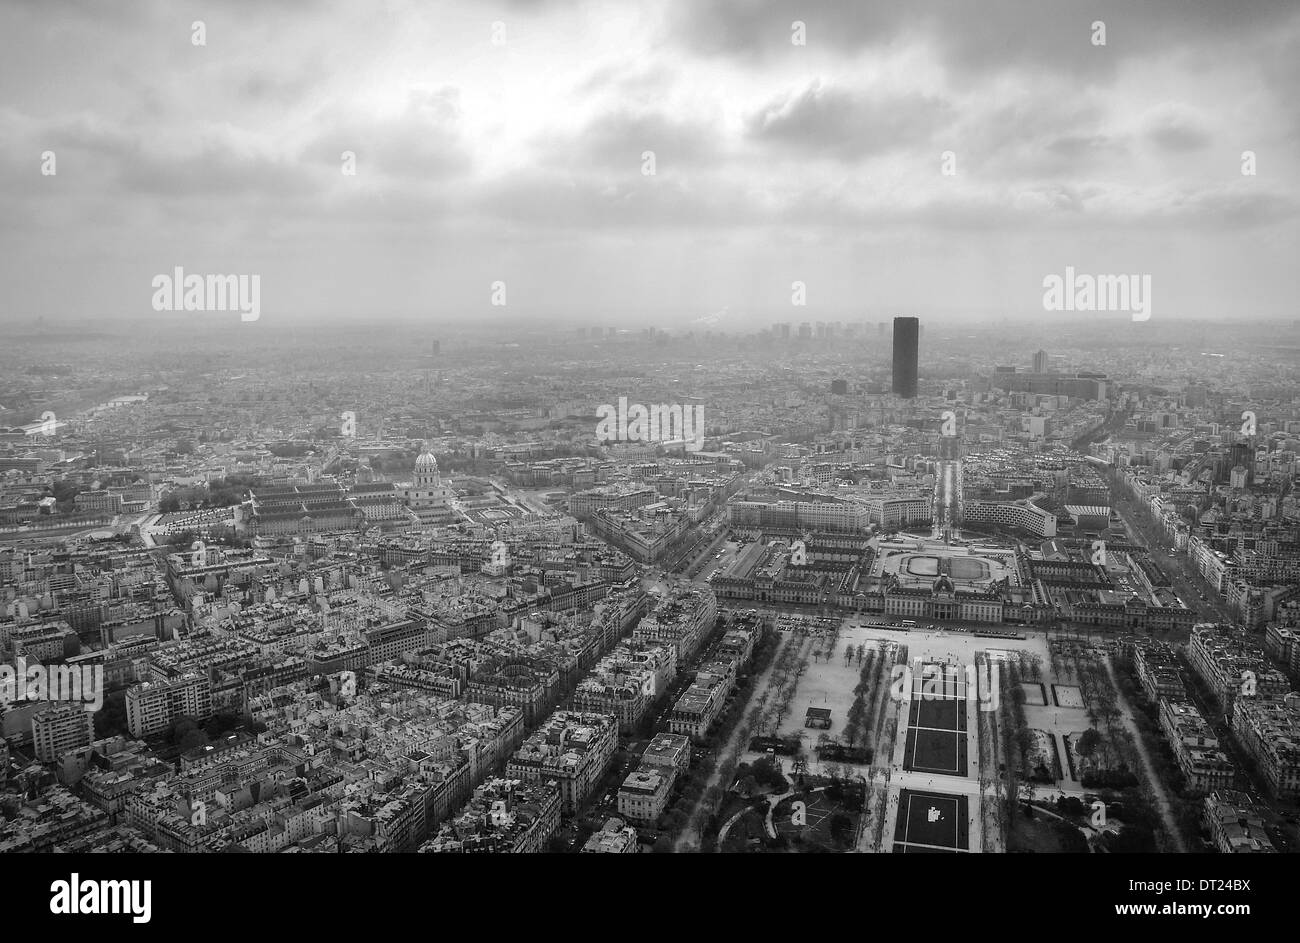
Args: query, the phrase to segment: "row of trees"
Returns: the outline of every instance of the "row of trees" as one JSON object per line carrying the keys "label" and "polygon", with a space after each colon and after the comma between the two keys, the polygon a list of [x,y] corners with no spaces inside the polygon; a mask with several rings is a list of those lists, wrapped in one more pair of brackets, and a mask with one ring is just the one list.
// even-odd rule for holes
{"label": "row of trees", "polygon": [[173,719],[162,736],[163,741],[168,745],[177,747],[182,753],[204,746],[235,730],[243,729],[253,734],[260,733],[266,729],[265,725],[248,717],[231,712],[218,712],[201,725],[193,716],[181,715]]}
{"label": "row of trees", "polygon": [[174,513],[183,510],[230,507],[242,503],[247,496],[248,489],[257,481],[253,476],[229,476],[224,479],[215,480],[205,485],[183,488],[168,492],[160,501],[159,508],[162,513]]}
{"label": "row of trees", "polygon": [[1122,722],[1123,714],[1118,705],[1116,693],[1111,683],[1109,674],[1096,656],[1089,652],[1076,658],[1076,675],[1079,688],[1086,705],[1089,718],[1098,734],[1090,759],[1107,768],[1135,768],[1136,754],[1131,735]]}
{"label": "row of trees", "polygon": [[[983,847],[987,851],[1005,847],[1006,840],[1002,777],[996,773],[1003,767],[1000,757],[1000,734],[1001,712],[980,710],[976,712],[979,729],[978,744],[980,752],[980,796],[987,797],[992,793],[991,798],[981,802],[982,817],[981,822],[984,836]],[[997,693],[1000,703],[1009,703],[1006,699],[1008,679],[999,670],[996,676],[1000,687]],[[977,652],[977,667],[987,664],[987,655]],[[994,676],[990,670],[989,677]]]}
{"label": "row of trees", "polygon": [[1010,821],[1016,806],[1023,763],[1027,761],[1030,736],[1024,710],[1024,693],[1021,687],[1019,662],[1007,662],[1007,671],[998,673],[1001,703],[1011,705],[1011,722],[1000,725],[1003,761],[1005,765],[1006,781],[1003,821]]}
{"label": "row of trees", "polygon": [[760,791],[779,795],[787,791],[790,784],[774,760],[768,757],[764,757],[751,764],[741,762],[736,770],[737,780],[736,787],[742,796],[751,797]]}
{"label": "row of trees", "polygon": [[[864,724],[867,719],[867,702],[872,692],[872,682],[876,673],[878,656],[881,650],[874,646],[866,656],[866,661],[861,670],[858,684],[854,688],[854,700],[848,711],[845,725],[841,733],[841,740],[851,748],[856,747],[859,741],[864,735]],[[858,659],[862,662],[863,646],[860,645]]]}
{"label": "row of trees", "polygon": [[[804,654],[808,643],[790,644],[776,644],[768,651],[763,669],[775,659],[766,689],[759,695],[759,700],[746,717],[744,711],[747,705],[744,699],[737,697],[729,709],[725,735],[718,738],[725,744],[734,740],[738,745],[748,743],[751,731],[756,729],[762,734],[771,724],[771,736],[777,735],[784,710],[780,702],[781,692],[789,681],[793,669],[796,683],[804,668]],[[695,810],[695,822],[704,824],[701,828],[701,848],[709,848],[720,824],[720,811],[728,794],[719,784],[735,782],[740,765],[736,753],[729,751],[720,757],[715,772],[716,784],[706,789],[702,802]],[[756,664],[751,673],[756,679],[763,672]],[[770,696],[775,687],[777,695],[776,700]]]}
{"label": "row of trees", "polygon": [[238,537],[233,528],[224,527],[222,528],[209,528],[202,534],[195,530],[189,528],[167,535],[161,542],[166,545],[177,548],[182,551],[188,550],[195,541],[201,540],[209,545],[216,544],[240,548],[247,548],[252,546],[252,540]]}
{"label": "row of trees", "polygon": [[1133,714],[1134,723],[1148,747],[1148,758],[1157,779],[1167,787],[1166,791],[1174,808],[1176,821],[1185,840],[1191,842],[1196,839],[1201,827],[1201,796],[1189,788],[1187,781],[1175,758],[1158,720],[1158,706],[1146,697],[1136,679],[1134,662],[1127,658],[1116,658],[1115,663],[1117,680],[1121,691],[1129,703],[1138,707]]}
{"label": "row of trees", "polygon": [[[763,708],[758,730],[772,736],[779,736],[780,727],[788,713],[799,682],[807,668],[805,650],[809,643],[805,641],[802,645],[790,645],[783,650],[772,672],[767,690],[763,694],[759,705]],[[767,692],[775,692],[775,697],[769,698]]]}
{"label": "row of trees", "polygon": [[1041,655],[1036,652],[1020,650],[1018,656],[1021,677],[1029,679],[1033,683],[1043,683],[1043,660]]}
{"label": "row of trees", "polygon": [[[716,783],[726,777],[726,781],[732,782],[731,771],[718,769],[719,758],[710,749],[716,742],[726,743],[744,717],[745,699],[737,696],[728,706],[704,744],[709,751],[681,780],[680,792],[672,806],[657,823],[661,833],[653,848],[654,852],[672,852],[685,837],[694,820],[709,822],[716,829],[716,813],[726,795]],[[772,661],[779,644],[775,633],[765,628],[755,647],[750,668],[752,677],[758,677]]]}

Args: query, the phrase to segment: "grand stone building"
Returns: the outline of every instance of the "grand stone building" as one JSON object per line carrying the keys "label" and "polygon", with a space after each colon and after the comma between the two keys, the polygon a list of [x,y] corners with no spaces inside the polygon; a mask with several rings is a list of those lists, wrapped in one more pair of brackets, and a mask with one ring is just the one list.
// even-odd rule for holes
{"label": "grand stone building", "polygon": [[442,482],[436,459],[432,452],[425,450],[418,457],[415,464],[413,482],[398,486],[398,491],[404,503],[419,520],[421,524],[438,525],[449,523],[456,519],[456,513],[453,507],[454,492]]}

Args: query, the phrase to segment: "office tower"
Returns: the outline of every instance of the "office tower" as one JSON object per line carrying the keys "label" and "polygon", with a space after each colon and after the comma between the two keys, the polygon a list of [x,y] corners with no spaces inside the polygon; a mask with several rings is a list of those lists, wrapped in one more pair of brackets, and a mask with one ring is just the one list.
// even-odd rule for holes
{"label": "office tower", "polygon": [[1244,469],[1248,481],[1253,476],[1254,464],[1254,450],[1248,442],[1236,442],[1228,449],[1228,456],[1229,470],[1239,467]]}
{"label": "office tower", "polygon": [[1040,350],[1033,356],[1033,372],[1039,374],[1044,374],[1048,372],[1048,356],[1045,351]]}
{"label": "office tower", "polygon": [[907,398],[915,398],[917,389],[919,321],[916,317],[895,317],[893,323],[893,358],[892,391],[895,395]]}

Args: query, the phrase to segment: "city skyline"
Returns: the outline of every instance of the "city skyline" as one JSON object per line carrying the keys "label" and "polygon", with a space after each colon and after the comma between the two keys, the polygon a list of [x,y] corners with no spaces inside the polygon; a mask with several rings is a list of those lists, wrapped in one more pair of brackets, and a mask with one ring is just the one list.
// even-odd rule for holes
{"label": "city skyline", "polygon": [[[259,919],[274,930],[374,933],[376,907],[431,914],[445,885],[462,912],[533,922],[578,882],[655,913],[762,911],[719,877],[718,853],[795,891],[762,856],[835,855],[885,901],[868,926],[919,928],[939,915],[1091,929],[1148,916],[1212,919],[1223,933],[1288,919],[1286,855],[1300,853],[1300,310],[1300,5],[1293,0],[498,0],[184,0],[0,3],[0,821],[5,926],[94,932],[133,924],[183,936],[201,919],[278,891]],[[641,898],[621,874],[687,878]],[[655,855],[627,873],[585,855]]]}

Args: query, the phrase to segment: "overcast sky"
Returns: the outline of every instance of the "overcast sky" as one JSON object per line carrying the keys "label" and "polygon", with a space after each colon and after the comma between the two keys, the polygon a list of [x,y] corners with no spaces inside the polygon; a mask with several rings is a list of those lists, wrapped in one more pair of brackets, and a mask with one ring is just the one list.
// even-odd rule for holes
{"label": "overcast sky", "polygon": [[[0,11],[0,318],[153,316],[151,278],[180,264],[187,272],[260,274],[262,318],[515,317],[564,312],[606,320],[727,313],[733,324],[917,314],[937,317],[1042,316],[1043,277],[1072,265],[1081,272],[1150,274],[1153,318],[1297,317],[1300,120],[1300,3],[1238,0],[874,3],[864,0],[589,2],[132,2],[7,0]],[[489,306],[494,280],[507,283],[507,309]],[[792,281],[807,283],[807,307],[790,305]],[[1241,175],[1244,150],[1257,154],[1257,175]],[[42,176],[42,152],[55,152],[57,175]],[[356,153],[356,176],[341,173],[343,150]],[[791,43],[794,20],[806,23],[806,46]],[[955,153],[956,175],[941,174],[942,152]],[[1106,46],[1092,44],[1095,20],[1105,22]],[[193,45],[193,21],[204,22],[206,46]],[[643,175],[643,151],[654,151],[655,175]]]}

